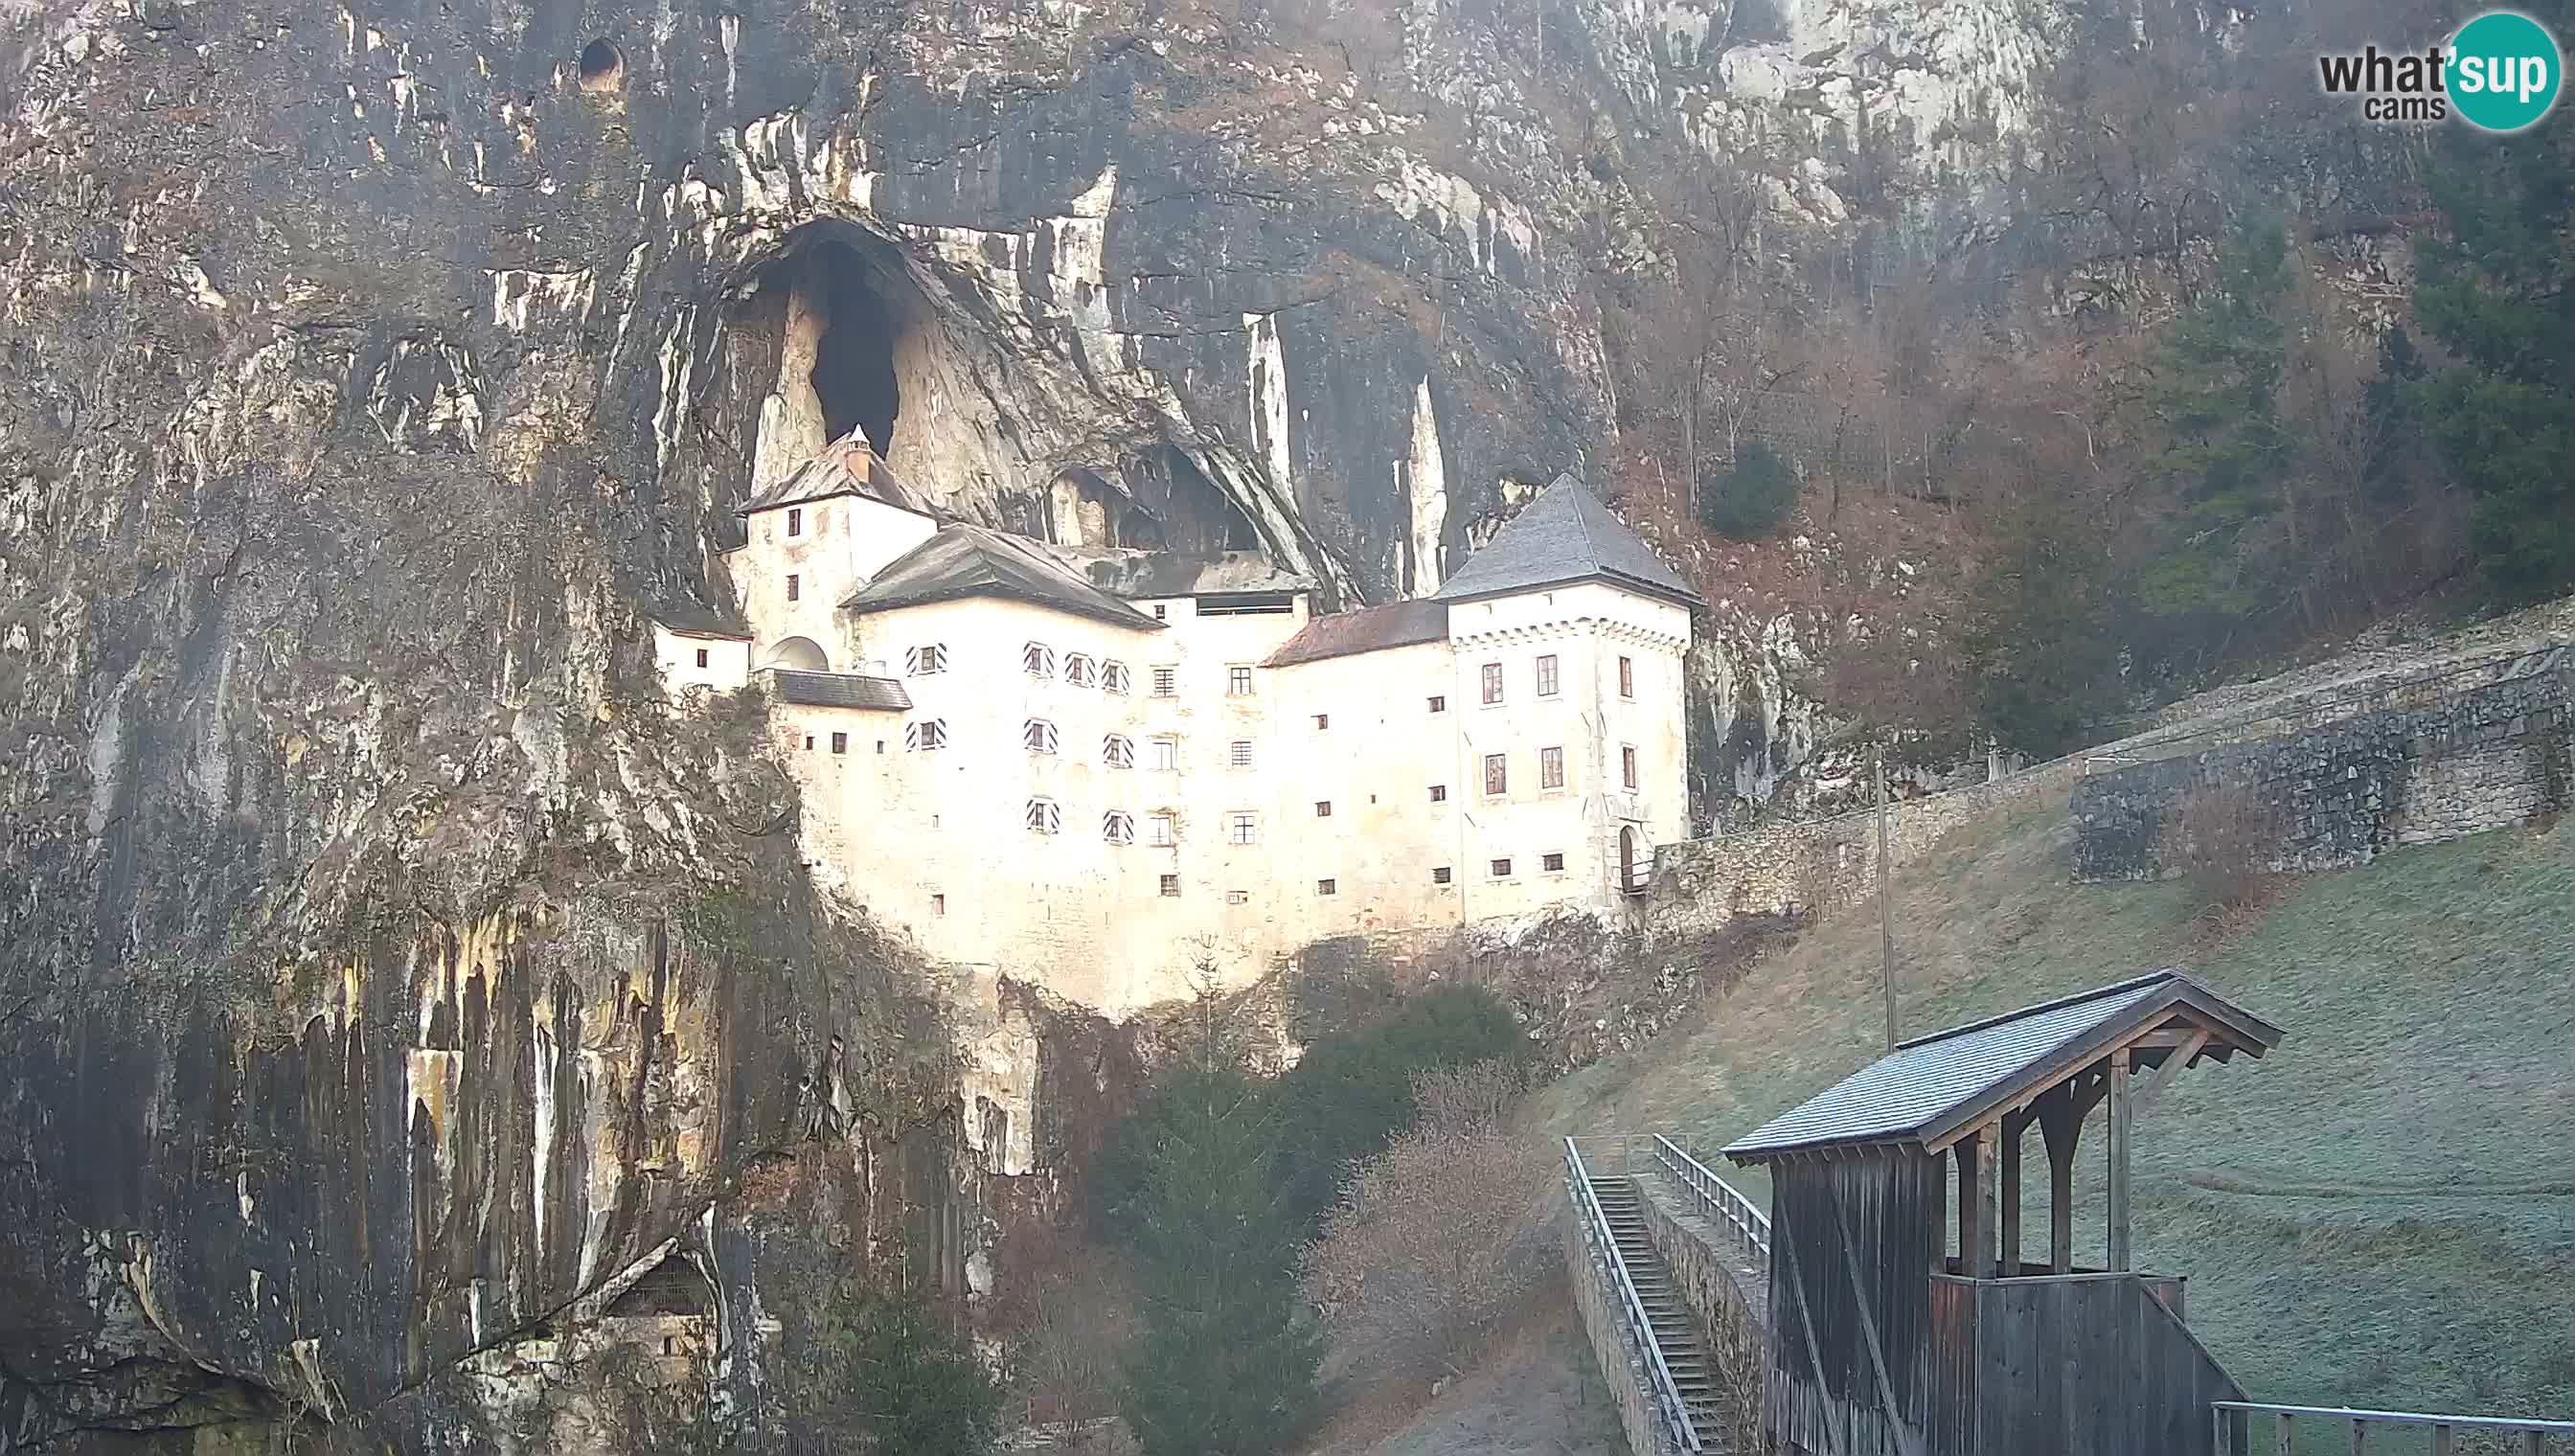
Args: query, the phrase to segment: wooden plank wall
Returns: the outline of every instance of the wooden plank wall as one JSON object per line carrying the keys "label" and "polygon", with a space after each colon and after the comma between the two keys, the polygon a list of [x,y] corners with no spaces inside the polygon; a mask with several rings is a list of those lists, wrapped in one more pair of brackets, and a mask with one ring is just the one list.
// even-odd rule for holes
{"label": "wooden plank wall", "polygon": [[1771,1309],[1765,1411],[1774,1436],[1822,1456],[1920,1456],[1930,1385],[1931,1273],[1942,1256],[1946,1183],[1939,1158],[1898,1152],[1885,1156],[1783,1163],[1773,1166]]}
{"label": "wooden plank wall", "polygon": [[2212,1456],[2211,1402],[2242,1399],[2237,1386],[2137,1276],[2111,1275],[1976,1283],[1937,1279],[1943,1301],[1963,1295],[1973,1303],[1971,1395],[1974,1423],[1971,1441],[1937,1449],[1945,1453],[2043,1451],[2071,1456]]}

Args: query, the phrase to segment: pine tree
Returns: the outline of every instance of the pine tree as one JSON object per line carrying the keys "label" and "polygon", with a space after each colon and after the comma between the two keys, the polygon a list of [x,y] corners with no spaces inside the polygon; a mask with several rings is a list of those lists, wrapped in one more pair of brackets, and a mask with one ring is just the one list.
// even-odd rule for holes
{"label": "pine tree", "polygon": [[[2428,332],[2457,362],[2426,379],[2419,394],[2426,421],[2453,479],[2478,499],[2470,540],[2494,593],[2506,603],[2523,603],[2575,590],[2575,131],[2561,113],[2517,136],[2496,137],[2452,127],[2430,187],[2448,233],[2424,245],[2416,312]],[[2526,10],[2562,37],[2575,22],[2575,2],[2551,0]]]}
{"label": "pine tree", "polygon": [[2036,758],[2054,757],[2101,736],[2096,726],[2115,712],[2122,698],[2115,575],[2098,531],[2087,528],[2064,503],[2041,500],[2023,509],[1971,588],[1962,647],[1979,725],[2003,746]]}

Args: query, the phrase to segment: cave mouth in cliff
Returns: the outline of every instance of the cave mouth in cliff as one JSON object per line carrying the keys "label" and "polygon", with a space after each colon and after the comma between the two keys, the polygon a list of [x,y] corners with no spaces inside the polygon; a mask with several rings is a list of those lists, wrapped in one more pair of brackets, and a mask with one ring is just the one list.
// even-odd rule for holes
{"label": "cave mouth in cliff", "polygon": [[838,439],[856,427],[880,456],[890,456],[902,405],[895,355],[905,333],[896,309],[890,305],[885,265],[854,247],[834,240],[816,245],[808,256],[808,279],[820,286],[826,321],[817,349],[810,382],[823,411],[827,438]]}
{"label": "cave mouth in cliff", "polygon": [[603,37],[591,41],[581,52],[578,62],[579,83],[583,90],[593,92],[615,91],[623,85],[625,66],[622,51],[613,42]]}

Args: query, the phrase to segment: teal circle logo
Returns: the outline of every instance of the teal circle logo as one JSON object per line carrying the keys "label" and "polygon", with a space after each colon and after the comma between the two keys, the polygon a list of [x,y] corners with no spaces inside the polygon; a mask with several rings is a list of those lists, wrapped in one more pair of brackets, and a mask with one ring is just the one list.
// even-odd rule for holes
{"label": "teal circle logo", "polygon": [[2499,133],[2517,132],[2536,123],[2549,112],[2561,89],[2562,56],[2552,34],[2534,19],[2515,12],[2497,11],[2479,15],[2462,26],[2452,38],[2446,78],[2450,101],[2462,119],[2481,130]]}

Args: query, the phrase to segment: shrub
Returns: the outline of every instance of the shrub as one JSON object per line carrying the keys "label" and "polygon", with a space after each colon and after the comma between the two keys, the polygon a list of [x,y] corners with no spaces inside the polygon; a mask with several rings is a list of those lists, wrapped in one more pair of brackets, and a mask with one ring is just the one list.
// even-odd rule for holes
{"label": "shrub", "polygon": [[793,1449],[828,1456],[988,1456],[999,1434],[1002,1393],[967,1339],[946,1316],[920,1296],[861,1274],[846,1273],[836,1279],[832,1295],[789,1353],[782,1394]]}
{"label": "shrub", "polygon": [[2268,868],[2276,843],[2276,821],[2266,805],[2247,789],[2233,785],[2201,785],[2184,800],[2166,832],[2164,854],[2166,866],[2179,868],[2187,878],[2196,909],[2201,913],[2238,911],[2258,902],[2269,880]]}
{"label": "shrub", "polygon": [[1516,1066],[1490,1061],[1466,1068],[1426,1073],[1415,1081],[1420,1118],[1359,1169],[1303,1258],[1307,1296],[1321,1306],[1338,1355],[1356,1369],[1386,1376],[1454,1371],[1487,1346],[1552,1271],[1537,1205],[1549,1164],[1542,1145],[1512,1128],[1509,1114],[1525,1082]]}
{"label": "shrub", "polygon": [[1797,507],[1798,482],[1791,468],[1760,441],[1748,441],[1742,445],[1730,470],[1702,479],[1696,508],[1699,521],[1707,529],[1734,540],[1746,541],[1765,536],[1777,529]]}

